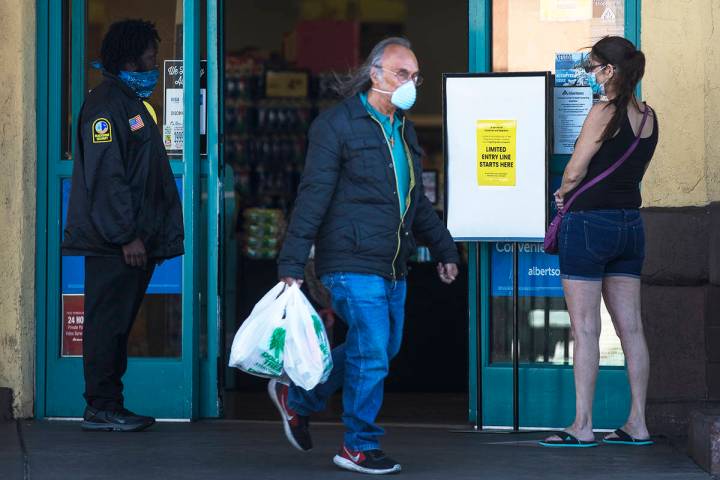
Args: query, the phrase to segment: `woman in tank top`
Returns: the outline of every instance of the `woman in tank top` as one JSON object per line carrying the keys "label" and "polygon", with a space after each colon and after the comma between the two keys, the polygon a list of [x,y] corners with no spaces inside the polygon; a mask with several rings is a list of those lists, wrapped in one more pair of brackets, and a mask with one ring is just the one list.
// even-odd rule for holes
{"label": "woman in tank top", "polygon": [[586,67],[593,90],[603,99],[593,106],[584,124],[573,154],[565,170],[561,187],[554,195],[558,209],[582,186],[604,172],[625,154],[638,136],[639,144],[617,170],[578,196],[563,219],[558,239],[562,282],[571,322],[574,344],[573,356],[576,398],[576,418],[572,425],[541,442],[545,446],[593,447],[598,445],[593,434],[592,408],[599,365],[599,338],[601,326],[601,298],[603,298],[621,342],[626,361],[632,396],[631,410],[625,424],[603,440],[607,443],[646,445],[651,443],[645,420],[645,409],[649,367],[649,358],[641,318],[641,271],[645,253],[643,225],[639,210],[641,204],[640,183],[653,155],[658,139],[657,119],[652,109],[635,97],[634,92],[644,73],[646,57],[629,41],[620,37],[606,37],[593,46]]}

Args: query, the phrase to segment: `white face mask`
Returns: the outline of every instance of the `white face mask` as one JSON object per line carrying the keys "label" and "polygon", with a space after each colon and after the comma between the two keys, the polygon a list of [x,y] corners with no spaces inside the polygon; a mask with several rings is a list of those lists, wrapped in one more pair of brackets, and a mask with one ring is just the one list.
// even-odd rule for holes
{"label": "white face mask", "polygon": [[403,84],[394,91],[388,91],[375,88],[371,89],[377,92],[391,95],[390,101],[395,106],[403,110],[409,110],[414,105],[416,98],[416,87],[414,81],[410,80]]}

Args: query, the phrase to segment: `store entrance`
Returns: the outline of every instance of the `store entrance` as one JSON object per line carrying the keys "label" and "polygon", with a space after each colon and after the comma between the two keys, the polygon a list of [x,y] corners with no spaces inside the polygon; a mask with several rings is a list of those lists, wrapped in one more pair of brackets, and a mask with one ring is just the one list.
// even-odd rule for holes
{"label": "store entrance", "polygon": [[[334,73],[344,73],[361,62],[376,42],[388,36],[405,35],[413,44],[425,82],[418,92],[418,102],[410,113],[426,156],[423,160],[427,196],[443,216],[443,179],[441,73],[467,70],[468,8],[466,1],[443,5],[441,10],[434,0],[350,2],[273,0],[269,1],[238,0],[224,4],[225,74],[224,126],[225,194],[223,273],[225,281],[223,334],[226,362],[234,334],[259,298],[277,282],[276,259],[303,169],[308,127],[317,114],[337,101],[331,89]],[[464,259],[458,281],[449,287],[440,282],[426,247],[421,245],[411,261],[403,348],[391,367],[381,421],[394,422],[461,424],[467,422],[468,400],[467,265]],[[265,395],[265,381],[226,367],[221,385],[224,418],[256,420],[275,419],[276,413]],[[328,295],[308,268],[305,292],[322,316],[333,344],[342,343],[346,331],[342,320],[331,315]],[[342,411],[340,396],[334,398],[322,419],[337,421]]]}

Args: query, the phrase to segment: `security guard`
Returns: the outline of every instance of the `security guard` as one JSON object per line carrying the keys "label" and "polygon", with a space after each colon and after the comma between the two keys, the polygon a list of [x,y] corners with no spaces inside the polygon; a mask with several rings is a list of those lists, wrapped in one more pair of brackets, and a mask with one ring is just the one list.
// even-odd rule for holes
{"label": "security guard", "polygon": [[160,38],[154,24],[141,20],[126,20],[112,24],[103,41],[101,51],[103,82],[89,93],[80,113],[78,123],[78,150],[75,158],[68,215],[62,248],[64,254],[85,256],[85,314],[83,346],[86,409],[81,427],[86,430],[117,431],[139,431],[153,425],[155,418],[134,414],[124,407],[122,378],[126,370],[128,337],[157,263],[183,254],[183,226],[181,202],[152,106],[143,100],[151,95],[159,76],[156,64]]}

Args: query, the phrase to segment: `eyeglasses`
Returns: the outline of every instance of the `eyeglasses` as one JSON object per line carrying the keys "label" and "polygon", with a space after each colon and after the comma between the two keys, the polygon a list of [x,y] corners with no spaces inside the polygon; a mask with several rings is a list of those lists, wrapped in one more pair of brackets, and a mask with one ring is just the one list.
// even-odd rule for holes
{"label": "eyeglasses", "polygon": [[589,73],[593,72],[596,68],[600,67],[604,68],[607,67],[607,64],[588,64],[583,67],[585,72],[588,73]]}
{"label": "eyeglasses", "polygon": [[420,86],[423,82],[423,77],[418,73],[411,75],[407,70],[403,69],[397,71],[397,72],[383,67],[382,65],[374,65],[375,67],[389,72],[393,74],[397,78],[399,82],[403,84],[411,80],[415,83],[416,86]]}

